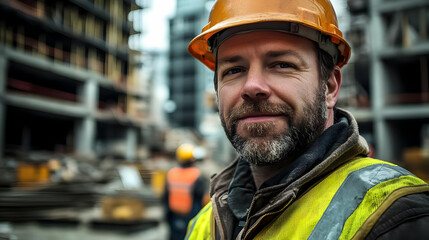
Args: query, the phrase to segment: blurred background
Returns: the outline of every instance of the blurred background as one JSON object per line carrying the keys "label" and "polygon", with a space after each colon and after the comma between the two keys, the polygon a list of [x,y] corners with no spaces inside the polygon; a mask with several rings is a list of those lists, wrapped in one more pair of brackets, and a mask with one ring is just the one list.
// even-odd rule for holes
{"label": "blurred background", "polygon": [[[177,164],[175,157],[176,147],[185,142],[194,144],[198,150],[198,166],[207,178],[226,165],[235,154],[224,134],[218,118],[212,72],[188,54],[187,45],[206,23],[213,1],[197,0],[0,0],[0,239],[166,239],[168,232],[163,216],[162,196],[164,189],[166,172]],[[402,165],[423,179],[429,180],[429,0],[332,0],[344,38],[352,45],[352,59],[343,69],[343,84],[338,105],[352,112],[358,121],[361,133],[372,147],[372,156]]]}

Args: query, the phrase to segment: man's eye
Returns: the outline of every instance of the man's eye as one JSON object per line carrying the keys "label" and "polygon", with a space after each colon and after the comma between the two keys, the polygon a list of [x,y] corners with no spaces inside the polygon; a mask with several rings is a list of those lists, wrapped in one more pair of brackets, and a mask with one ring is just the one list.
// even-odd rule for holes
{"label": "man's eye", "polygon": [[277,68],[289,68],[294,67],[293,65],[285,62],[279,62],[281,63],[276,63],[274,66]]}
{"label": "man's eye", "polygon": [[242,69],[238,68],[232,68],[234,69],[230,69],[226,71],[225,71],[224,75],[228,75],[235,74],[242,72]]}

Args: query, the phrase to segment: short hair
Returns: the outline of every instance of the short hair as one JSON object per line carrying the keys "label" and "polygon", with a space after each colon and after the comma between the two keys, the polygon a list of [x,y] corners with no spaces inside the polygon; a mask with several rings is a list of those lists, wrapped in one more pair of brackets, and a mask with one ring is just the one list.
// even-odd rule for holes
{"label": "short hair", "polygon": [[333,71],[336,64],[335,65],[334,60],[331,55],[319,48],[317,48],[318,50],[318,58],[319,74],[319,78],[322,83],[326,83]]}

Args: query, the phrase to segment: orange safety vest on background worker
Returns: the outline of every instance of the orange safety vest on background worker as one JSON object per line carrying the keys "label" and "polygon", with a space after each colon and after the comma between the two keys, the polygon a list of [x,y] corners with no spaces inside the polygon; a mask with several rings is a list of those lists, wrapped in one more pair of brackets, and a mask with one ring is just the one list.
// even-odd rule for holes
{"label": "orange safety vest on background worker", "polygon": [[185,236],[188,222],[195,216],[204,205],[203,199],[208,191],[208,183],[200,170],[193,165],[198,157],[193,144],[183,144],[176,149],[176,158],[180,166],[173,168],[167,173],[165,193],[163,199],[165,210],[165,217],[170,229],[170,240],[183,240]]}
{"label": "orange safety vest on background worker", "polygon": [[169,196],[168,201],[170,210],[178,214],[186,215],[190,213],[193,203],[193,199],[192,192],[193,186],[199,176],[201,175],[199,170],[194,167],[183,168],[177,167],[170,170],[167,175],[168,186]]}

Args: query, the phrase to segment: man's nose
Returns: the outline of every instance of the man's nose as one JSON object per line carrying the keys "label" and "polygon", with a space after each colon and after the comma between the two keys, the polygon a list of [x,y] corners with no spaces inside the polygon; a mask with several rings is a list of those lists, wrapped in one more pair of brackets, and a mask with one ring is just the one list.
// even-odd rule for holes
{"label": "man's nose", "polygon": [[271,94],[271,89],[269,85],[267,84],[267,80],[264,76],[263,71],[259,69],[250,69],[247,75],[247,76],[246,80],[242,89],[241,96],[243,99],[252,101],[263,100],[267,99]]}

